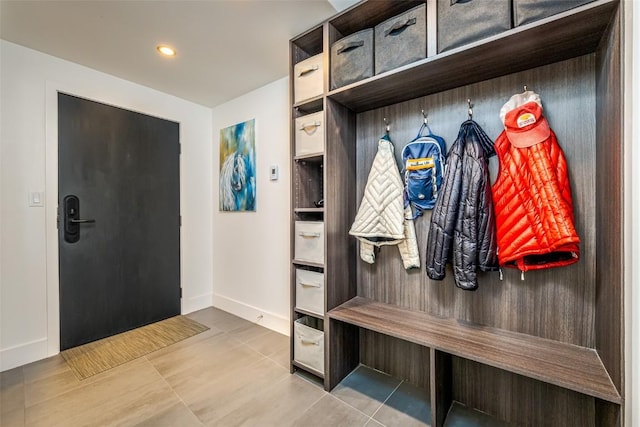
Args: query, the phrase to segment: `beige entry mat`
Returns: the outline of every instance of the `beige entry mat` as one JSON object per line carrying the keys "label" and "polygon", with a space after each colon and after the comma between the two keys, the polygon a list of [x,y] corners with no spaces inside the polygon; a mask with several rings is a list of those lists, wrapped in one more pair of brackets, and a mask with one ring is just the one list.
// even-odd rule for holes
{"label": "beige entry mat", "polygon": [[205,331],[210,328],[184,316],[180,315],[116,335],[63,351],[62,355],[71,369],[80,380],[84,379],[135,359]]}

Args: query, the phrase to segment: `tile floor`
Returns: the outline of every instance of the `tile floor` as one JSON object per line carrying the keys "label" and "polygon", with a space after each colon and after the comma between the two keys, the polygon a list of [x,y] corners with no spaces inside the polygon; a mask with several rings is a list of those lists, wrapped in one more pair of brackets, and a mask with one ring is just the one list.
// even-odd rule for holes
{"label": "tile floor", "polygon": [[[210,330],[126,364],[81,381],[77,380],[60,355],[0,373],[0,423],[1,427],[26,426],[175,426],[184,427],[197,426],[250,427],[319,426],[336,427],[425,426],[429,424],[430,414],[425,391],[376,371],[360,366],[329,394],[314,381],[301,375],[289,375],[289,338],[215,308],[209,308],[187,315],[193,319],[208,326]],[[450,415],[447,425],[487,425],[486,420],[476,414],[472,424]]]}

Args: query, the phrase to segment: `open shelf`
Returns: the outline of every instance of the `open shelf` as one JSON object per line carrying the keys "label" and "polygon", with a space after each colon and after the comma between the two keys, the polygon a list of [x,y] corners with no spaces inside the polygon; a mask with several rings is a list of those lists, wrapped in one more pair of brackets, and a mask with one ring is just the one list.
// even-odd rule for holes
{"label": "open shelf", "polygon": [[410,311],[397,306],[377,302],[361,297],[356,297],[328,312],[329,318],[401,339],[538,380],[618,404],[622,403],[622,398],[615,387],[595,350],[524,334],[464,322],[449,318],[442,318],[430,315],[424,312]]}
{"label": "open shelf", "polygon": [[601,0],[527,25],[521,26],[492,37],[459,48],[453,49],[329,92],[328,96],[355,112],[361,112],[489,79],[591,53],[596,50],[618,6],[616,0]]}
{"label": "open shelf", "polygon": [[322,213],[324,212],[324,208],[296,208],[295,207],[294,212],[298,214],[311,214]]}
{"label": "open shelf", "polygon": [[291,262],[295,265],[305,266],[312,267],[320,268],[324,268],[324,264],[322,264],[310,262],[299,260],[295,260],[295,259]]}
{"label": "open shelf", "polygon": [[319,163],[323,161],[324,154],[322,153],[311,153],[313,154],[308,154],[296,156],[294,156],[294,160],[297,161],[302,161],[314,163]]}
{"label": "open shelf", "polygon": [[292,360],[292,365],[293,365],[298,368],[305,370],[307,372],[312,374],[321,379],[324,379],[324,374],[302,363],[297,362],[296,360]]}
{"label": "open shelf", "polygon": [[296,313],[310,316],[321,319],[322,319],[325,317],[321,314],[317,313],[303,309],[298,307],[294,307],[294,310]]}

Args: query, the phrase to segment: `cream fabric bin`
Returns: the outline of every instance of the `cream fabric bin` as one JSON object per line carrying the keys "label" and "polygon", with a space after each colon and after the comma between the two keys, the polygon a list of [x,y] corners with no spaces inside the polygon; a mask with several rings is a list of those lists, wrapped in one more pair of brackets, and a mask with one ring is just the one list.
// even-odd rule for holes
{"label": "cream fabric bin", "polygon": [[324,223],[316,221],[295,221],[295,236],[294,240],[295,250],[295,260],[304,261],[320,264],[324,264]]}
{"label": "cream fabric bin", "polygon": [[300,269],[296,269],[296,308],[302,309],[322,316],[324,313],[324,275],[321,273]]}
{"label": "cream fabric bin", "polygon": [[296,118],[295,123],[295,155],[297,156],[321,153],[324,151],[324,131],[325,127],[323,121],[323,111]]}
{"label": "cream fabric bin", "polygon": [[294,360],[299,363],[304,365],[324,374],[324,342],[323,321],[309,316],[304,316],[294,322]]}
{"label": "cream fabric bin", "polygon": [[323,67],[323,55],[319,54],[302,61],[294,65],[294,102],[297,103],[313,97],[321,95],[323,91],[324,72]]}

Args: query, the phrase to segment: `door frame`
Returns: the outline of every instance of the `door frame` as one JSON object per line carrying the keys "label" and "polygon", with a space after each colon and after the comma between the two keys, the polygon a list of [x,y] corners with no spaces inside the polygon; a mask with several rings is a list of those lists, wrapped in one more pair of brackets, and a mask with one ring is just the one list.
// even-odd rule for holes
{"label": "door frame", "polygon": [[[112,94],[96,85],[90,85],[79,82],[71,86],[47,80],[45,84],[45,222],[46,262],[47,356],[52,356],[60,353],[60,324],[59,257],[57,219],[58,189],[58,93],[60,92],[104,104],[179,123],[180,141],[182,140],[183,127],[180,121],[172,118],[168,118],[151,111],[146,111],[135,104],[136,99],[126,99],[120,94]],[[183,254],[183,243],[182,227],[180,227],[180,246],[179,250],[180,282],[184,283]],[[183,211],[182,156],[179,156],[180,213]],[[183,298],[181,298],[181,313],[184,312]]]}

